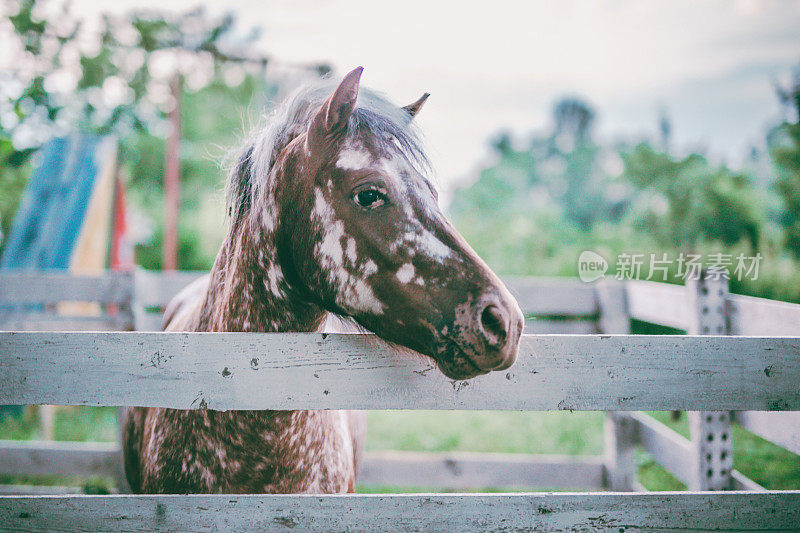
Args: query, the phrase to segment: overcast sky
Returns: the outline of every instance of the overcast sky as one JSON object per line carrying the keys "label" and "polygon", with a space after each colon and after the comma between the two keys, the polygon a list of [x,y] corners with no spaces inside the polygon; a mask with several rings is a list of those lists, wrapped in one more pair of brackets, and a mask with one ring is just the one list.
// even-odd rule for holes
{"label": "overcast sky", "polygon": [[[433,93],[420,117],[441,183],[446,186],[468,175],[486,154],[486,139],[502,128],[521,133],[547,128],[553,101],[565,93],[586,98],[598,111],[599,133],[609,139],[634,139],[643,134],[654,135],[661,109],[672,118],[676,143],[685,148],[706,147],[716,157],[731,160],[762,139],[767,126],[781,116],[772,85],[775,80],[789,80],[791,66],[800,62],[800,1],[721,0],[652,2],[639,0],[442,2],[407,0],[402,2],[295,0],[260,2],[241,0],[204,6],[211,11],[236,11],[243,27],[263,26],[263,50],[280,61],[328,62],[341,74],[358,65],[366,66],[362,83],[382,91],[402,105],[416,99],[424,90]],[[193,1],[117,0],[113,1],[73,0],[75,11],[89,18],[102,11],[150,7],[184,10],[197,4]]]}

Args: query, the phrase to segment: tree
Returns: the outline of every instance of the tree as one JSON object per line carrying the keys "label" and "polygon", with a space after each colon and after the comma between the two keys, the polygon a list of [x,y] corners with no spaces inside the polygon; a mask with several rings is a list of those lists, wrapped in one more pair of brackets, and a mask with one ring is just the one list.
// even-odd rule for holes
{"label": "tree", "polygon": [[784,122],[769,133],[768,144],[777,175],[775,187],[783,202],[783,210],[781,221],[785,234],[785,246],[796,258],[800,258],[800,65],[795,69],[793,82],[787,87],[778,87],[777,91],[780,99],[790,114]]}
{"label": "tree", "polygon": [[[537,262],[570,255],[588,233],[600,222],[619,219],[619,213],[614,208],[617,203],[607,196],[607,177],[600,165],[601,157],[609,154],[595,143],[592,134],[595,113],[589,104],[574,98],[566,98],[557,102],[553,109],[554,126],[550,131],[534,137],[528,146],[520,149],[523,143],[514,140],[509,132],[501,132],[489,140],[498,161],[482,169],[474,183],[455,192],[449,209],[457,226],[478,252],[501,271],[507,273],[529,273]],[[574,274],[575,263],[560,262],[558,271],[547,273]]]}
{"label": "tree", "polygon": [[621,178],[636,186],[639,198],[633,216],[640,229],[651,232],[663,245],[683,249],[692,249],[700,241],[719,241],[730,246],[745,240],[754,251],[758,248],[759,229],[763,216],[757,193],[744,173],[732,171],[723,165],[713,168],[701,154],[691,154],[683,158],[676,158],[668,153],[660,152],[647,143],[642,143],[622,153],[624,168]]}
{"label": "tree", "polygon": [[17,44],[16,66],[10,79],[3,80],[4,85],[23,89],[5,91],[1,107],[14,110],[17,120],[12,126],[0,128],[0,134],[14,141],[15,146],[35,147],[54,133],[65,128],[101,133],[112,132],[124,136],[133,130],[141,132],[159,128],[159,123],[172,106],[167,86],[175,72],[185,76],[194,91],[221,78],[225,69],[234,64],[260,70],[267,62],[266,58],[244,53],[258,36],[258,32],[236,33],[234,16],[210,17],[201,8],[180,14],[167,14],[158,12],[136,13],[120,16],[103,15],[100,31],[92,34],[82,31],[80,22],[72,16],[65,4],[61,12],[53,12],[32,0],[25,0],[16,4],[16,11],[8,17],[13,32],[7,39]]}
{"label": "tree", "polygon": [[[123,160],[131,170],[130,190],[132,199],[145,214],[157,221],[161,218],[161,189],[163,177],[165,117],[174,104],[168,86],[175,75],[184,77],[182,159],[183,209],[189,220],[181,223],[179,248],[185,252],[180,267],[201,269],[208,261],[208,253],[201,253],[197,226],[193,226],[191,209],[206,202],[206,197],[220,188],[221,172],[214,160],[224,154],[218,149],[213,152],[209,145],[222,146],[233,143],[255,107],[247,105],[258,95],[267,95],[275,88],[264,81],[264,68],[270,59],[254,53],[258,30],[238,31],[233,15],[211,16],[199,9],[177,14],[156,11],[134,12],[119,16],[103,15],[98,32],[86,32],[66,6],[54,11],[51,4],[24,0],[4,4],[5,20],[0,22],[3,41],[12,43],[13,68],[0,75],[0,187],[8,195],[0,203],[0,217],[4,231],[8,231],[31,166],[27,162],[36,149],[53,136],[75,131],[116,135],[121,141]],[[149,244],[141,249],[140,259],[151,269],[160,265]],[[312,77],[330,70],[326,65],[311,65],[304,67]],[[153,246],[157,245],[160,233],[157,222]]]}

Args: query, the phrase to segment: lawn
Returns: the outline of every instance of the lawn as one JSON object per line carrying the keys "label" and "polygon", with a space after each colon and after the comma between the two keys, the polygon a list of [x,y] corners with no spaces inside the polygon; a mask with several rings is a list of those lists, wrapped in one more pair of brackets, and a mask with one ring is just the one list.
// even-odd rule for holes
{"label": "lawn", "polygon": [[[603,412],[512,412],[490,411],[486,412],[456,411],[374,411],[369,413],[368,450],[440,451],[458,451],[582,455],[603,455]],[[734,467],[767,489],[800,489],[800,456],[793,454],[734,425]],[[86,440],[113,441],[117,438],[116,408],[70,408],[58,409],[55,421],[54,433],[57,440],[82,441]],[[683,490],[684,486],[643,452],[638,453],[640,482],[649,490]],[[29,408],[21,417],[9,417],[0,422],[0,439],[41,439],[37,410]],[[59,478],[31,478],[0,476],[0,483],[42,483],[47,484],[84,483],[79,480]],[[650,414],[688,438],[688,424],[684,415],[678,422],[671,421],[669,413],[658,412]],[[389,487],[360,486],[359,492],[383,492],[396,489]],[[422,485],[403,491],[429,491],[437,488]],[[90,488],[102,484],[104,480],[90,480]],[[531,489],[544,489],[548,487],[531,487]]]}

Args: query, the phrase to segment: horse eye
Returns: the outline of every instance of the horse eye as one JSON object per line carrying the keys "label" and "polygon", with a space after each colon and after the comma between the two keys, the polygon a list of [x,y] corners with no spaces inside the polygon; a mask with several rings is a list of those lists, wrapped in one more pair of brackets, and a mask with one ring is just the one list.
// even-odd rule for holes
{"label": "horse eye", "polygon": [[354,199],[359,206],[366,208],[375,208],[385,204],[387,200],[386,195],[375,189],[366,189],[368,190],[363,190],[355,194]]}

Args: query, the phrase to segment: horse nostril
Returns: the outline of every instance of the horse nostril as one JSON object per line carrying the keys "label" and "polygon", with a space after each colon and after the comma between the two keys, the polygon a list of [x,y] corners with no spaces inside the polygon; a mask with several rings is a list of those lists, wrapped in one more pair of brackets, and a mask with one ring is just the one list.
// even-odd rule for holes
{"label": "horse nostril", "polygon": [[481,314],[481,325],[485,333],[489,336],[494,337],[494,339],[488,339],[497,343],[504,341],[507,334],[507,327],[505,319],[499,308],[494,305],[488,305],[483,310]]}

